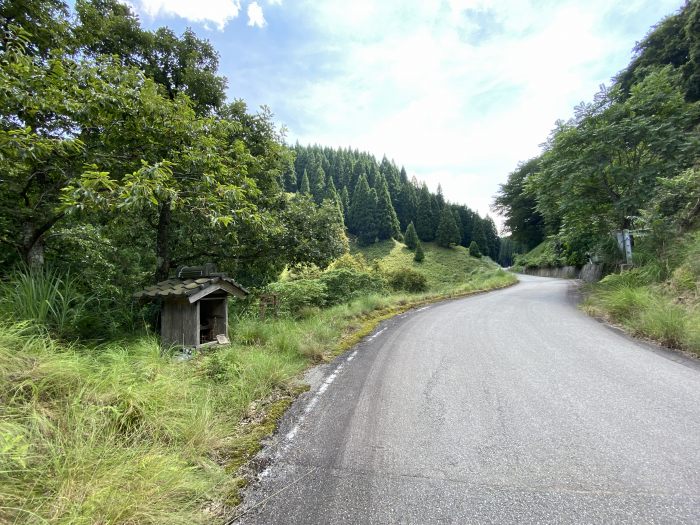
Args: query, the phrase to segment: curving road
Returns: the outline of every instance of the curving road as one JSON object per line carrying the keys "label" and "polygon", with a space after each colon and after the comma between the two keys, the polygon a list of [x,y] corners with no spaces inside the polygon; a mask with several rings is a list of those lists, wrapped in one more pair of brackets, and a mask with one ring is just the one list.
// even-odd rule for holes
{"label": "curving road", "polygon": [[700,369],[698,362],[638,343],[590,319],[575,309],[570,281],[522,276],[519,285],[497,292],[431,306],[393,319],[354,350],[309,377],[313,386],[283,419],[280,433],[265,450],[270,462],[258,481],[247,491],[241,524],[438,523],[700,523]]}

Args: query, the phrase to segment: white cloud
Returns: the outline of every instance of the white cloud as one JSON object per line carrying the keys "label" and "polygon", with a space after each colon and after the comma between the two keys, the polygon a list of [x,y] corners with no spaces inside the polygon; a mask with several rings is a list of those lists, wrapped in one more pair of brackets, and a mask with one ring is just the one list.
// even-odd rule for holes
{"label": "white cloud", "polygon": [[219,30],[223,30],[225,26],[229,21],[238,17],[241,8],[240,0],[200,0],[196,1],[188,0],[133,0],[137,11],[155,17],[162,15],[177,16],[191,21],[205,24],[209,22],[213,23]]}
{"label": "white cloud", "polygon": [[[440,181],[448,199],[469,204],[483,214],[488,213],[492,195],[519,161],[536,155],[556,120],[571,115],[574,104],[592,97],[600,83],[605,82],[629,61],[631,48],[662,15],[677,10],[680,0],[617,0],[561,1],[539,5],[536,1],[505,0],[355,0],[350,4],[344,0],[309,1],[303,6],[314,22],[324,47],[337,60],[331,73],[298,86],[294,96],[294,111],[304,127],[290,129],[290,139],[334,146],[350,145],[395,159],[434,188]],[[655,11],[645,26],[636,28],[631,35],[613,25],[640,10]],[[289,93],[280,93],[278,101],[272,92],[271,106],[284,105]]]}
{"label": "white cloud", "polygon": [[254,1],[249,4],[247,8],[248,22],[248,26],[263,28],[266,24],[266,20],[265,20],[262,7],[255,1]]}

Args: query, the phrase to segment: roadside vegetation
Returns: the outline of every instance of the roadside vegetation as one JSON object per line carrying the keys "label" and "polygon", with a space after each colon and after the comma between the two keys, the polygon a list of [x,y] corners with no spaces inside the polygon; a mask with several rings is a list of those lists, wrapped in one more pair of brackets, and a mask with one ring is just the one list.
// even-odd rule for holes
{"label": "roadside vegetation", "polygon": [[609,275],[596,285],[589,286],[583,308],[593,315],[604,318],[623,327],[635,335],[654,340],[671,347],[685,350],[700,357],[700,231],[695,231],[676,239],[677,244],[669,248],[664,257],[656,253],[645,261],[643,250],[640,246],[639,265],[622,273]]}
{"label": "roadside vegetation", "polygon": [[125,523],[214,523],[223,521],[240,501],[239,491],[246,483],[246,466],[296,395],[305,390],[299,374],[309,366],[331,358],[369,334],[379,321],[427,301],[505,286],[515,279],[489,262],[468,256],[463,249],[445,249],[426,243],[424,263],[413,262],[413,253],[402,244],[390,241],[340,257],[324,270],[313,266],[286,272],[262,291],[279,293],[282,307],[279,315],[260,320],[254,298],[246,304],[232,302],[231,345],[181,362],[175,354],[163,353],[157,337],[141,329],[116,332],[108,342],[90,341],[75,335],[85,332],[97,303],[79,291],[73,280],[53,272],[18,271],[2,284],[0,299],[0,522],[24,524]]}
{"label": "roadside vegetation", "polygon": [[[620,325],[633,333],[678,348],[698,353],[698,311],[697,290],[700,283],[698,241],[700,226],[700,89],[700,32],[700,1],[688,1],[674,14],[661,21],[636,45],[631,63],[589,101],[576,106],[572,119],[557,122],[538,157],[522,162],[510,175],[496,197],[493,208],[503,214],[509,237],[501,240],[502,261],[511,253],[514,271],[531,268],[580,267],[589,262],[600,264],[606,277],[599,284],[589,286],[586,310]],[[626,230],[632,234],[633,260],[628,262],[615,237]]]}

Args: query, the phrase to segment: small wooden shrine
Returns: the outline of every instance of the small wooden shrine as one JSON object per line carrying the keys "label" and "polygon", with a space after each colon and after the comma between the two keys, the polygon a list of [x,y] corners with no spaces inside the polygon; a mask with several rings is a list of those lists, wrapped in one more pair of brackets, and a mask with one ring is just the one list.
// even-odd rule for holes
{"label": "small wooden shrine", "polygon": [[163,347],[179,346],[185,348],[197,348],[206,345],[228,342],[228,299],[230,295],[243,299],[250,293],[246,289],[224,274],[216,272],[216,268],[212,263],[202,266],[178,268],[175,278],[160,282],[133,295],[139,300],[161,301],[161,343]]}

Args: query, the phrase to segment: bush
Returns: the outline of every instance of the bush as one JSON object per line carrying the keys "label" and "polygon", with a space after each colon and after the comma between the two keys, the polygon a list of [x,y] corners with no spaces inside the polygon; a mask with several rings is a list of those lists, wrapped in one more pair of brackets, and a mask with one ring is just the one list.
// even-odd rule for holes
{"label": "bush", "polygon": [[327,304],[332,305],[347,302],[357,297],[374,293],[381,293],[385,288],[385,281],[379,275],[372,273],[351,268],[336,268],[325,272],[319,280],[326,288],[327,300]]}
{"label": "bush", "polygon": [[424,251],[422,245],[421,241],[417,241],[416,249],[414,257],[414,261],[420,263],[424,261],[425,257]]}
{"label": "bush", "polygon": [[390,286],[396,291],[405,291],[411,293],[417,293],[427,291],[428,287],[427,279],[424,274],[409,268],[403,268],[391,273],[388,280]]}
{"label": "bush", "polygon": [[481,257],[481,252],[478,245],[475,241],[471,241],[469,248],[469,252],[472,257],[479,258]]}
{"label": "bush", "polygon": [[419,240],[414,227],[413,222],[410,222],[406,230],[404,237],[405,243],[407,247],[411,250],[416,249]]}
{"label": "bush", "polygon": [[266,291],[278,295],[280,303],[280,312],[287,313],[293,315],[297,315],[302,309],[310,307],[323,307],[327,302],[327,290],[325,284],[317,279],[299,279],[292,281],[276,282],[267,286]]}

